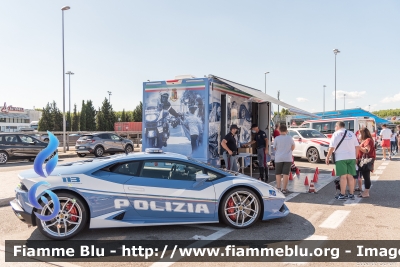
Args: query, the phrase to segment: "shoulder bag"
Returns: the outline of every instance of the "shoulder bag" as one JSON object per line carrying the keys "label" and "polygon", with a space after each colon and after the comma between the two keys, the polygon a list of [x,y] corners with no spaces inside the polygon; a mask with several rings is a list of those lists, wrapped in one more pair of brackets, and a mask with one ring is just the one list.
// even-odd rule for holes
{"label": "shoulder bag", "polygon": [[[363,155],[361,159],[359,161],[359,167],[361,171],[373,171],[374,167],[374,159],[368,157],[368,153],[370,152],[369,150],[367,153],[363,153]],[[371,147],[370,149],[372,149]]]}
{"label": "shoulder bag", "polygon": [[342,138],[339,143],[335,149],[335,150],[332,154],[332,160],[334,164],[336,162],[335,155],[336,150],[337,150],[345,138],[347,134],[347,130],[345,130],[345,132]]}

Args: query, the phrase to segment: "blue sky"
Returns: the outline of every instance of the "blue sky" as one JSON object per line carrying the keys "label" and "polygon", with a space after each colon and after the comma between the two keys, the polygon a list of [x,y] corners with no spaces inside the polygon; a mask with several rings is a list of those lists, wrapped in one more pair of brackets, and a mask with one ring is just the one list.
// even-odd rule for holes
{"label": "blue sky", "polygon": [[189,74],[200,77],[211,73],[264,91],[264,74],[267,70],[267,93],[275,97],[280,89],[281,100],[308,111],[323,111],[323,85],[326,85],[326,110],[334,110],[334,58],[333,49],[338,48],[341,52],[337,57],[337,109],[343,109],[343,94],[346,93],[346,108],[358,107],[374,110],[400,107],[400,1],[235,1],[138,1],[130,0],[108,1],[92,0],[48,1],[8,0],[1,3],[0,16],[0,102],[25,108],[42,107],[49,101],[55,100],[62,109],[61,7],[68,4],[72,8],[65,12],[65,46],[66,68],[76,74],[71,77],[72,101],[80,107],[82,99],[92,99],[96,107],[100,106],[108,91],[112,91],[111,101],[115,110],[133,110],[142,98],[142,81],[173,79],[176,75]]}

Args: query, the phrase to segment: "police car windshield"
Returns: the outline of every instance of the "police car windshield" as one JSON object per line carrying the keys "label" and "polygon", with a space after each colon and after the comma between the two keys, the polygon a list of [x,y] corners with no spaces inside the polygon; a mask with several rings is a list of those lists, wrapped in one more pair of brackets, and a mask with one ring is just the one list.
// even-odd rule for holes
{"label": "police car windshield", "polygon": [[196,164],[209,169],[213,171],[222,172],[226,174],[226,175],[230,175],[231,174],[221,169],[215,167],[211,165],[207,164],[203,162],[190,157],[188,159],[193,162],[196,163]]}
{"label": "police car windshield", "polygon": [[312,130],[298,130],[302,137],[305,138],[326,138],[326,136],[319,132],[320,131]]}

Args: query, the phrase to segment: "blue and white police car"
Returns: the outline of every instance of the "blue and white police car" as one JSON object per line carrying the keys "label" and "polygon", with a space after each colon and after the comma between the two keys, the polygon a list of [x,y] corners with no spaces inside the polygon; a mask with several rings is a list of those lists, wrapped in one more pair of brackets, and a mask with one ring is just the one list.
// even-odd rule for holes
{"label": "blue and white police car", "polygon": [[[16,198],[10,203],[17,217],[28,224],[37,226],[42,234],[49,238],[61,240],[70,238],[79,233],[88,223],[90,228],[132,227],[139,226],[211,223],[223,222],[234,228],[248,228],[260,220],[266,220],[283,217],[289,214],[289,210],[284,203],[285,196],[273,186],[239,173],[222,170],[185,156],[173,153],[165,153],[158,149],[149,149],[145,152],[117,155],[108,157],[92,159],[60,165],[55,168],[51,175],[45,178],[38,176],[34,170],[23,171],[19,176],[21,184],[16,188]],[[45,181],[49,184],[36,187],[35,196],[42,209],[36,209],[29,201],[28,192],[36,183]],[[48,193],[50,189],[57,197],[55,202]],[[55,217],[49,220],[42,220],[37,217]],[[59,208],[57,215],[51,213]]]}

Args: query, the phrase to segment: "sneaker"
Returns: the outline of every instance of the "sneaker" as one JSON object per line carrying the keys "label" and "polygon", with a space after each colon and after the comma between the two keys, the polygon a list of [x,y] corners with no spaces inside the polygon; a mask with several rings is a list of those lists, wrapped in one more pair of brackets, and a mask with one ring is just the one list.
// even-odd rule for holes
{"label": "sneaker", "polygon": [[389,160],[391,160],[391,154],[389,157]]}
{"label": "sneaker", "polygon": [[386,158],[383,158],[382,161],[386,161]]}
{"label": "sneaker", "polygon": [[355,198],[354,194],[350,194],[346,197],[349,199],[354,200]]}
{"label": "sneaker", "polygon": [[347,198],[347,196],[346,195],[342,195],[341,193],[336,196],[335,197],[336,199],[341,200],[346,200]]}

